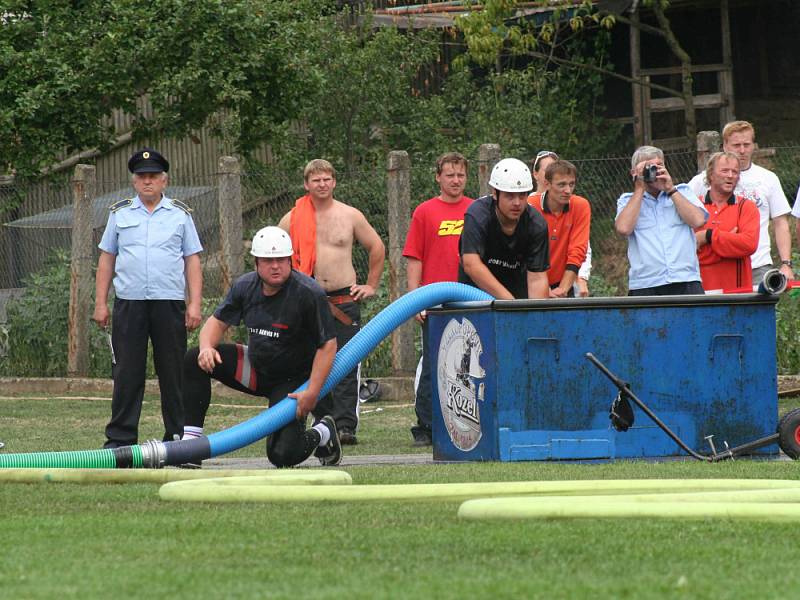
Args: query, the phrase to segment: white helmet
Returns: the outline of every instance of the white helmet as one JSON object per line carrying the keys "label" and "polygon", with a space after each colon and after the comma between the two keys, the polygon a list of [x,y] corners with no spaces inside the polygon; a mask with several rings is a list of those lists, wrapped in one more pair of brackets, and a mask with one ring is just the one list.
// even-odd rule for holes
{"label": "white helmet", "polygon": [[514,192],[530,192],[533,188],[532,176],[529,169],[525,163],[515,158],[506,158],[498,162],[492,170],[489,182],[489,186],[499,191]]}
{"label": "white helmet", "polygon": [[293,255],[293,250],[291,240],[288,234],[282,229],[276,226],[268,226],[259,230],[253,238],[250,252],[252,256],[267,258],[289,257]]}

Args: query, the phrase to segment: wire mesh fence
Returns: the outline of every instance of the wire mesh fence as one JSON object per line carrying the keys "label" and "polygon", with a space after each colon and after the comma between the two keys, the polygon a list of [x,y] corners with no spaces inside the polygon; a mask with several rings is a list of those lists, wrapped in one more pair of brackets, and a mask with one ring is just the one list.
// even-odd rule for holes
{"label": "wire mesh fence", "polygon": [[[60,251],[70,253],[73,193],[70,177],[63,176],[31,184],[0,183],[0,326],[5,320],[5,308],[10,299],[20,296],[28,282]],[[601,275],[592,291],[594,295],[625,294],[627,277],[627,242],[614,233],[617,197],[630,189],[630,156],[587,159],[568,157],[578,168],[577,193],[588,198],[593,207],[591,240],[595,273]],[[166,194],[190,205],[205,250],[202,254],[205,306],[210,307],[223,296],[221,237],[219,217],[219,173],[183,178],[179,172],[172,174]],[[304,192],[302,172],[289,171],[273,165],[263,165],[241,174],[243,239],[250,239],[255,231],[268,224],[276,224]],[[335,197],[360,209],[388,246],[387,174],[383,165],[338,173]],[[761,153],[757,162],[777,172],[790,203],[794,201],[800,174],[800,146],[783,146]],[[97,247],[108,216],[108,205],[134,195],[129,180],[111,181],[99,180],[92,206],[94,256],[95,264],[99,254]],[[410,174],[412,208],[438,193],[433,164],[412,164]],[[686,182],[697,172],[697,160],[694,152],[667,154],[664,161],[675,182]],[[385,374],[392,369],[388,340],[365,361],[364,370],[369,375]],[[376,298],[364,305],[365,321],[389,303],[386,276],[388,269],[384,269],[384,281]],[[353,258],[359,282],[367,280],[368,264],[366,252],[356,245]],[[477,157],[471,159],[466,194],[477,198],[479,188]],[[244,271],[253,267],[245,248]]]}

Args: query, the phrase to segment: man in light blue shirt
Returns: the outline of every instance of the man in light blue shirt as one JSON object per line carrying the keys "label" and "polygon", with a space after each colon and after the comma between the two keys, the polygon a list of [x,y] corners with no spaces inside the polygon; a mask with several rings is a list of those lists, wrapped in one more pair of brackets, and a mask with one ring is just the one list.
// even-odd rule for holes
{"label": "man in light blue shirt", "polygon": [[616,231],[628,238],[629,280],[629,296],[692,294],[703,294],[696,248],[695,228],[703,225],[708,217],[708,213],[686,184],[675,185],[664,164],[664,155],[660,149],[652,146],[642,146],[633,153],[631,174],[635,191],[622,194],[617,202]]}
{"label": "man in light blue shirt", "polygon": [[146,148],[134,154],[128,162],[136,197],[118,202],[110,207],[111,212],[99,247],[101,251],[96,278],[96,297],[93,318],[103,329],[109,325],[108,292],[113,278],[115,292],[112,339],[114,384],[111,419],[106,428],[106,449],[138,443],[138,425],[144,393],[148,339],[152,342],[154,366],[158,374],[165,441],[179,439],[183,431],[182,380],[183,360],[187,347],[187,330],[194,330],[201,322],[202,271],[199,255],[202,249],[189,207],[177,200],[167,198],[163,193],[168,181],[169,162],[154,149]]}

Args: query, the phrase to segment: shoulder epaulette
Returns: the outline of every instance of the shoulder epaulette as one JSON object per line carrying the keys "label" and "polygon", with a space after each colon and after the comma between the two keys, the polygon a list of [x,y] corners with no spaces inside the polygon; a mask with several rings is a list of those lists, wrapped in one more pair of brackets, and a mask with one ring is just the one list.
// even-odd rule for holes
{"label": "shoulder epaulette", "polygon": [[192,210],[188,205],[181,201],[176,199],[170,199],[173,204],[173,205],[182,210],[187,214],[191,214]]}
{"label": "shoulder epaulette", "polygon": [[121,209],[130,206],[133,202],[133,198],[118,201],[108,207],[111,212],[116,212]]}

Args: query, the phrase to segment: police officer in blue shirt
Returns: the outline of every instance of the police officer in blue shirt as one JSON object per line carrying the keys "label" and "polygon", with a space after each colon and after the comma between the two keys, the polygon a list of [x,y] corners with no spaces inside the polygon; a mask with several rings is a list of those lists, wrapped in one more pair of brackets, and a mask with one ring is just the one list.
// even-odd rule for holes
{"label": "police officer in blue shirt", "polygon": [[[114,382],[111,419],[106,427],[106,449],[138,443],[138,426],[145,384],[148,339],[152,340],[154,365],[159,379],[162,415],[165,428],[164,441],[170,441],[182,435],[184,424],[182,397],[182,365],[187,346],[187,331],[197,328],[201,321],[202,270],[199,255],[202,249],[189,207],[178,200],[170,199],[163,194],[168,182],[169,162],[160,154],[149,147],[134,153],[127,164],[137,196],[114,203],[99,247],[101,251],[96,276],[96,297],[93,320],[106,329],[112,316],[113,375]],[[109,315],[108,293],[113,278],[115,294],[113,315]]]}

